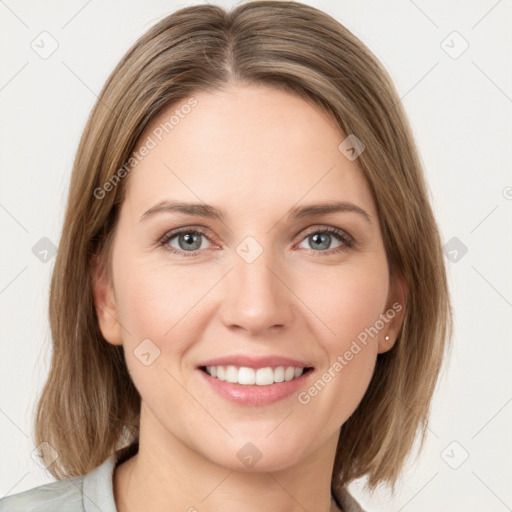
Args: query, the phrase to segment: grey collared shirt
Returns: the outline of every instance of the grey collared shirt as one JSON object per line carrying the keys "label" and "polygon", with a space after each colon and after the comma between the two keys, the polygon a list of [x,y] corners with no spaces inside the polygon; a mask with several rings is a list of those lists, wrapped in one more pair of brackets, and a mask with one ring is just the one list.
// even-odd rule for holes
{"label": "grey collared shirt", "polygon": [[[84,476],[71,477],[46,484],[15,494],[0,499],[0,512],[118,512],[115,504],[113,488],[113,475],[119,453],[117,452],[107,459],[100,465]],[[343,512],[365,512],[348,491],[344,490],[341,497],[341,505]]]}
{"label": "grey collared shirt", "polygon": [[94,469],[84,476],[71,477],[46,484],[0,499],[0,512],[118,512],[114,500],[112,477],[118,455],[114,454]]}

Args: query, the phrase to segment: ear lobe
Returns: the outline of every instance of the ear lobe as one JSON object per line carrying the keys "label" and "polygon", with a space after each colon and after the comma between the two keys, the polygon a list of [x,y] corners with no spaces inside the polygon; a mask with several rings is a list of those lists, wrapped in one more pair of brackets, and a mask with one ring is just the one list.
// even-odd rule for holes
{"label": "ear lobe", "polygon": [[389,351],[394,345],[396,341],[405,317],[407,296],[407,287],[402,276],[395,275],[392,279],[385,312],[383,312],[383,316],[387,322],[382,330],[379,334],[378,345],[378,353],[383,353]]}
{"label": "ear lobe", "polygon": [[103,336],[106,341],[114,345],[122,345],[122,334],[120,325],[117,318],[117,313],[114,293],[105,268],[100,255],[95,255],[92,260],[92,270],[91,274],[94,305],[100,329]]}

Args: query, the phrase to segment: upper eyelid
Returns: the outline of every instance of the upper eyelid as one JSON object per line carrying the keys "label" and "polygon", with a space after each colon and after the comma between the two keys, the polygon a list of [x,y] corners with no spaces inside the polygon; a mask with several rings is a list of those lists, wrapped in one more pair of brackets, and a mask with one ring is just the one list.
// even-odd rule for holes
{"label": "upper eyelid", "polygon": [[171,230],[165,232],[160,239],[162,241],[169,240],[182,233],[199,233],[203,235],[208,238],[209,238],[207,229],[203,227],[197,227],[193,226],[189,227],[178,228]]}

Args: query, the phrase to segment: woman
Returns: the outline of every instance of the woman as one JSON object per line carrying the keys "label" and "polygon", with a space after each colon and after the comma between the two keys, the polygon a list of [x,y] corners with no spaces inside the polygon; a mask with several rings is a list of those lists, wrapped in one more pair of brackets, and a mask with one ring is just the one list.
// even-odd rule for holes
{"label": "woman", "polygon": [[50,305],[53,351],[50,373],[38,405],[34,435],[44,464],[59,481],[2,499],[0,510],[51,509],[116,511],[205,510],[362,510],[346,488],[353,479],[367,476],[369,489],[386,482],[393,487],[417,434],[425,436],[429,406],[449,335],[451,314],[440,239],[412,134],[392,81],[370,51],[349,31],[325,13],[297,2],[257,1],[243,4],[228,12],[215,5],[188,6],[161,20],[136,42],[111,74],[87,122],[74,164],[64,225],[51,285]]}

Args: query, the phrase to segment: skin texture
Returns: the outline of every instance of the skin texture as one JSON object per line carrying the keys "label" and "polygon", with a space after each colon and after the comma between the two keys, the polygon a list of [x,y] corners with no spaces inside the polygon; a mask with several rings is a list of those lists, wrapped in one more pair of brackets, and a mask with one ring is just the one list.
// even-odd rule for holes
{"label": "skin texture", "polygon": [[[375,206],[369,187],[355,161],[348,160],[337,148],[345,136],[321,109],[290,93],[264,86],[234,85],[223,91],[193,94],[199,104],[170,131],[130,173],[112,248],[112,283],[98,267],[94,291],[101,331],[108,343],[123,345],[129,371],[142,399],[139,453],[116,468],[113,482],[118,511],[217,511],[330,511],[330,483],[339,429],[361,401],[370,381],[377,355],[392,348],[403,317],[403,309],[307,404],[300,404],[295,393],[271,405],[257,406],[233,404],[209,389],[196,367],[204,360],[229,354],[282,355],[309,362],[315,368],[304,385],[305,391],[346,351],[361,332],[372,325],[396,302],[403,304],[403,286],[389,282],[387,262]],[[201,202],[225,210],[227,217],[222,220],[165,212],[141,219],[142,214],[162,200]],[[181,227],[206,231],[195,256],[173,254],[158,242],[166,233]],[[350,202],[367,211],[371,223],[358,213],[346,211],[288,221],[287,214],[291,207],[336,200]],[[350,248],[332,234],[325,247],[310,237],[329,226],[345,231],[357,242]],[[253,237],[264,252],[249,265],[236,250],[247,236]],[[160,355],[146,367],[133,352],[145,338],[160,349]],[[250,441],[263,455],[251,469],[243,466],[236,453]],[[174,105],[162,112],[141,137],[141,144],[178,106]],[[166,245],[186,252],[186,244],[176,236]]]}

